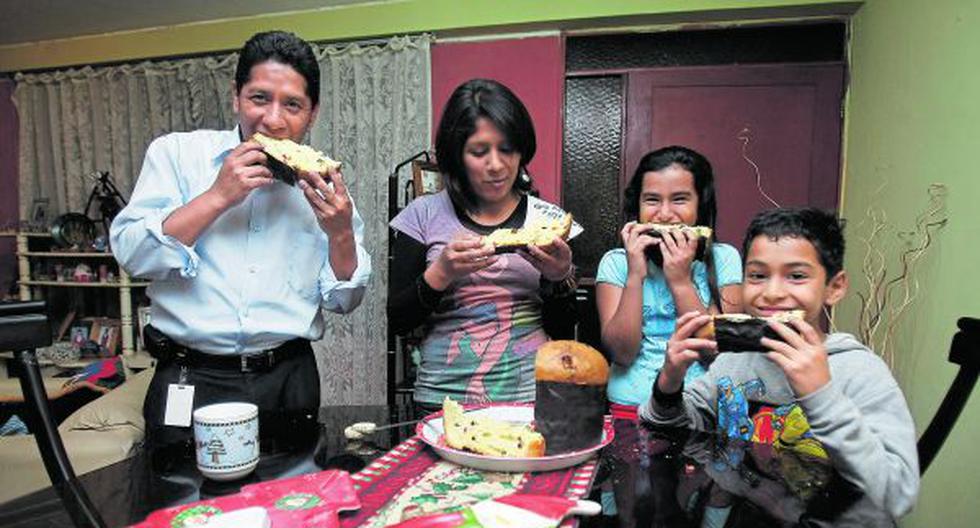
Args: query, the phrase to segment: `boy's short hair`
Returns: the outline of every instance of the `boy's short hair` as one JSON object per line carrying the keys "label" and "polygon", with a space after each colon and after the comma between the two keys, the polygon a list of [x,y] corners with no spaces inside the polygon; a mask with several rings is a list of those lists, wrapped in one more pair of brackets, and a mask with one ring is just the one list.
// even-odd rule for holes
{"label": "boy's short hair", "polygon": [[846,221],[837,218],[836,214],[816,208],[780,208],[760,212],[752,219],[743,242],[742,251],[743,259],[747,259],[749,249],[753,241],[760,236],[766,236],[775,241],[783,237],[793,237],[807,240],[813,245],[826,272],[828,281],[842,271],[845,246],[843,231]]}

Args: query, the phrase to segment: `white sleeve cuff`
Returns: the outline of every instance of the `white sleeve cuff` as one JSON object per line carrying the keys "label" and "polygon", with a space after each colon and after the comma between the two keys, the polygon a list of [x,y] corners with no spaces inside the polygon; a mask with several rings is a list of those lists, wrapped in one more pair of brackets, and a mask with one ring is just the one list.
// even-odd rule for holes
{"label": "white sleeve cuff", "polygon": [[193,247],[187,246],[174,237],[164,234],[162,225],[164,221],[178,206],[151,211],[144,219],[146,228],[163,247],[171,251],[165,251],[164,259],[171,269],[178,269],[181,277],[186,278],[196,277],[200,259]]}
{"label": "white sleeve cuff", "polygon": [[324,308],[332,312],[347,313],[351,311],[359,305],[361,301],[372,271],[372,264],[370,256],[360,243],[355,243],[355,249],[357,264],[350,280],[338,280],[329,261],[329,250],[320,277],[320,285]]}

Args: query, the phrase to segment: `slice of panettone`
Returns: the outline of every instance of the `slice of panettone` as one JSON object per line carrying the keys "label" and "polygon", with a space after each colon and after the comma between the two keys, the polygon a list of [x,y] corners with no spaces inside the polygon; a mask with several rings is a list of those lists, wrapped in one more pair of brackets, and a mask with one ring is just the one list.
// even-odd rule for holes
{"label": "slice of panettone", "polygon": [[573,220],[571,213],[566,213],[561,217],[540,219],[523,228],[506,228],[498,229],[484,237],[484,244],[493,244],[496,253],[512,252],[519,248],[525,247],[529,245],[547,245],[557,238],[567,240],[572,228]]}
{"label": "slice of panettone", "polygon": [[[713,231],[710,227],[704,226],[691,226],[683,224],[669,224],[647,223],[642,225],[645,230],[643,234],[649,236],[656,238],[662,238],[664,234],[669,232],[678,233],[683,233],[690,237],[696,238],[698,242],[695,257],[696,260],[704,260],[705,254],[710,248]],[[660,245],[649,245],[645,251],[647,258],[660,268],[663,264],[663,256],[661,250]]]}
{"label": "slice of panettone", "polygon": [[761,338],[766,337],[774,340],[783,341],[782,337],[768,325],[771,320],[787,324],[794,320],[805,320],[805,314],[804,310],[791,310],[778,313],[768,317],[761,317],[740,313],[719,314],[713,315],[710,321],[695,333],[697,337],[716,340],[718,352],[765,352],[768,350],[761,344]]}
{"label": "slice of panettone", "polygon": [[526,424],[513,424],[478,415],[474,413],[465,413],[461,405],[447,397],[444,401],[443,410],[443,420],[446,444],[452,448],[466,450],[485,455],[509,457],[536,457],[543,456],[545,451],[545,439],[541,434],[534,431]]}
{"label": "slice of panettone", "polygon": [[268,158],[268,166],[273,173],[274,177],[290,185],[295,185],[298,176],[297,171],[314,172],[324,175],[329,171],[338,169],[343,165],[309,146],[298,144],[288,139],[279,139],[271,138],[260,133],[255,133],[251,138],[261,145]]}

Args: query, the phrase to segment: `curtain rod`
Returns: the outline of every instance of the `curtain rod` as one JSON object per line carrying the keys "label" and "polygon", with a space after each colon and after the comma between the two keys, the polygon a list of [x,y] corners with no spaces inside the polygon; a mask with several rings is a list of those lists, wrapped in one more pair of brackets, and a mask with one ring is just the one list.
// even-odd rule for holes
{"label": "curtain rod", "polygon": [[[16,74],[41,74],[73,69],[78,69],[86,67],[98,68],[118,66],[128,64],[137,64],[145,62],[163,62],[208,57],[215,57],[240,51],[241,47],[233,49],[218,50],[203,52],[130,59],[124,60],[77,64],[54,67],[21,70],[14,72],[0,72],[0,76],[6,76],[13,79]],[[306,41],[312,44],[320,46],[326,45],[333,46],[342,46],[355,44],[364,45],[386,45],[395,34],[387,37],[375,37],[366,39],[344,40],[328,40]],[[424,33],[409,33],[400,36],[412,37],[424,35]]]}

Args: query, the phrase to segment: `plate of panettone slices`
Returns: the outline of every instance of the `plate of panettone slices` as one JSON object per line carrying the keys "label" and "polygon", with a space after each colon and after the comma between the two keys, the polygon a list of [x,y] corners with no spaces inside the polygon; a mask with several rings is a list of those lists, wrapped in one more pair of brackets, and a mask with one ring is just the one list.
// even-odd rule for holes
{"label": "plate of panettone slices", "polygon": [[546,438],[534,430],[534,404],[504,403],[494,403],[465,408],[447,397],[442,411],[431,414],[417,424],[416,431],[419,437],[444,459],[465,466],[488,471],[513,472],[530,472],[558,470],[577,465],[588,460],[599,450],[612,442],[614,434],[611,422],[605,422],[600,442],[586,448],[568,452],[545,455]]}

